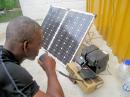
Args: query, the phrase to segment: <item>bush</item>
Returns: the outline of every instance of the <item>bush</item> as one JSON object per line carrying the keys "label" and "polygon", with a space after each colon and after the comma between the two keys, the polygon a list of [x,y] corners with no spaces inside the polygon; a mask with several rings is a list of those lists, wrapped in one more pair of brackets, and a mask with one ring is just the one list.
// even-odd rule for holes
{"label": "bush", "polygon": [[16,8],[19,6],[19,0],[0,0],[0,10],[7,9],[7,10],[11,9]]}

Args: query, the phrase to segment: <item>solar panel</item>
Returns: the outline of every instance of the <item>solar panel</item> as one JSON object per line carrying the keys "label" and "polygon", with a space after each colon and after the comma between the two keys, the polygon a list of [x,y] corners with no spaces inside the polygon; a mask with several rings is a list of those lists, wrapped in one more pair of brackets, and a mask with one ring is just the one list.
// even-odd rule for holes
{"label": "solar panel", "polygon": [[[45,40],[45,44],[46,43],[44,47],[53,55],[58,59],[65,64],[71,61],[73,58],[81,43],[86,34],[86,32],[89,28],[93,20],[94,16],[93,14],[89,14],[84,12],[80,12],[75,10],[66,10],[64,9],[64,16],[61,16],[62,18],[59,22],[57,29],[51,29],[53,30],[53,34],[48,38],[48,40]],[[45,21],[48,23],[46,24],[45,25],[43,21],[44,29],[46,29],[46,25],[48,25],[49,21]],[[49,33],[46,33],[45,39],[46,38],[50,32],[47,30],[45,31]],[[54,8],[50,8],[52,9],[56,12],[55,7]],[[55,25],[55,23],[52,23],[51,26]],[[49,14],[52,14],[51,10],[50,12],[49,10]],[[60,10],[62,13],[63,9]],[[55,22],[55,18],[53,18],[54,20]],[[48,18],[48,15],[47,16]],[[49,44],[48,42],[49,41]]]}

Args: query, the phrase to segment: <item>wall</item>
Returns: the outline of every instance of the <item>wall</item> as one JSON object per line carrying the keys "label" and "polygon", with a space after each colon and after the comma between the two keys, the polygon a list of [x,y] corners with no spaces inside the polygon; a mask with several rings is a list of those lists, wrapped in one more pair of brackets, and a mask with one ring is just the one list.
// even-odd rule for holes
{"label": "wall", "polygon": [[76,9],[80,10],[85,11],[86,5],[86,0],[20,0],[20,4],[22,9],[23,15],[26,16],[30,17],[34,19],[43,19],[46,15],[50,6],[52,5],[59,6],[63,7]]}

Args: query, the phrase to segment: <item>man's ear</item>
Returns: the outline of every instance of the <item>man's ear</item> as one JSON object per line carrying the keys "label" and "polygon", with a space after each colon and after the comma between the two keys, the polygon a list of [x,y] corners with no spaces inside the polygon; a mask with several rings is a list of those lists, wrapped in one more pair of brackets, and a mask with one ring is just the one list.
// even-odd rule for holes
{"label": "man's ear", "polygon": [[24,41],[23,48],[23,49],[25,53],[26,54],[27,54],[29,47],[29,42],[28,41]]}

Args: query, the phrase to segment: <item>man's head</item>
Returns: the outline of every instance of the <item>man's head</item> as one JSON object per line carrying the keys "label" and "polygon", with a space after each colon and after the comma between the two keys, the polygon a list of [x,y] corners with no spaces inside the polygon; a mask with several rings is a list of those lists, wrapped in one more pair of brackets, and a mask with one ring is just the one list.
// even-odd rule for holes
{"label": "man's head", "polygon": [[43,40],[42,42],[43,36],[42,30],[40,26],[40,25],[33,20],[29,18],[24,16],[21,16],[16,18],[11,21],[10,22],[7,27],[6,34],[6,38],[5,45],[4,47],[12,52],[17,57],[24,59],[26,58],[29,59],[35,59],[36,55],[37,57],[38,52],[41,47]]}

